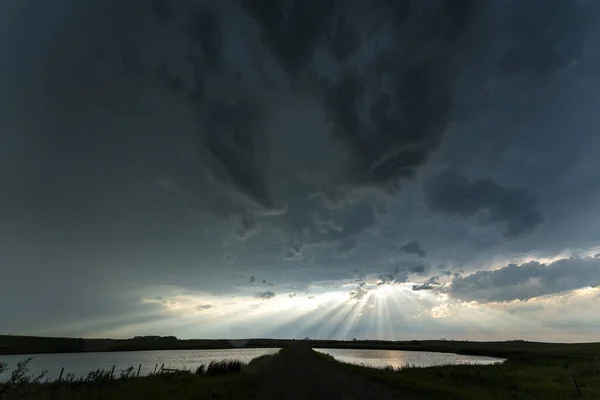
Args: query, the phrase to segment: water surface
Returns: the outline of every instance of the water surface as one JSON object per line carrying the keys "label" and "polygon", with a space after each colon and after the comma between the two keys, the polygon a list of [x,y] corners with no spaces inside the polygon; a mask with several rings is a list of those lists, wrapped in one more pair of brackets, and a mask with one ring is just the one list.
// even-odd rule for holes
{"label": "water surface", "polygon": [[390,366],[396,368],[400,368],[408,365],[420,367],[426,367],[446,365],[473,364],[485,365],[504,362],[505,359],[481,356],[463,355],[452,353],[426,352],[418,351],[382,350],[351,349],[313,349],[316,351],[331,355],[337,360],[343,362],[360,365],[362,364],[377,367],[385,367]]}
{"label": "water surface", "polygon": [[[246,362],[263,355],[276,353],[279,349],[246,348],[242,349],[196,350],[169,350],[147,351],[112,352],[76,353],[21,355],[0,356],[0,361],[9,363],[9,371],[13,370],[17,363],[26,359],[32,357],[29,367],[31,375],[36,375],[47,369],[50,380],[58,377],[63,366],[66,373],[71,373],[80,376],[97,369],[104,369],[111,370],[115,364],[115,376],[128,367],[133,366],[137,369],[140,364],[142,365],[140,374],[148,374],[153,372],[158,363],[159,368],[164,362],[165,368],[188,369],[194,369],[203,364],[207,364],[211,361],[226,360],[238,360]],[[0,381],[10,378],[10,372],[0,373]]]}

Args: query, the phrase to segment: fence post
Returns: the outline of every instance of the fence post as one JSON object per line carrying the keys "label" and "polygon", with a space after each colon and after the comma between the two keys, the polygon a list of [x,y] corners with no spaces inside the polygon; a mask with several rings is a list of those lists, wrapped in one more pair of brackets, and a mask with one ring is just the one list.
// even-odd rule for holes
{"label": "fence post", "polygon": [[162,373],[164,369],[164,364],[163,362],[160,370],[161,374]]}
{"label": "fence post", "polygon": [[62,367],[58,380],[59,381],[61,380],[64,372],[64,367]]}
{"label": "fence post", "polygon": [[581,393],[577,383],[575,379],[576,378],[572,378],[572,380],[577,391],[579,397],[581,397]]}
{"label": "fence post", "polygon": [[139,377],[140,372],[141,368],[141,365],[143,364],[139,364],[139,365],[136,377]]}
{"label": "fence post", "polygon": [[110,376],[111,378],[112,379],[114,375],[115,365],[113,365]]}
{"label": "fence post", "polygon": [[158,366],[158,363],[156,363],[155,368],[153,374],[156,374]]}

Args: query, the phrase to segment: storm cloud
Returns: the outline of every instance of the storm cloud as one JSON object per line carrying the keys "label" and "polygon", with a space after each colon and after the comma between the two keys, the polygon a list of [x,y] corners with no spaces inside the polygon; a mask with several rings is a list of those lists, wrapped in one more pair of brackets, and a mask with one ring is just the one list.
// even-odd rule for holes
{"label": "storm cloud", "polygon": [[478,216],[483,223],[499,223],[505,225],[504,237],[508,239],[514,239],[521,235],[526,234],[534,230],[543,220],[541,213],[537,210],[537,200],[534,195],[523,189],[506,188],[489,178],[479,178],[472,181],[457,173],[449,170],[445,170],[439,174],[428,183],[427,190],[428,205],[432,210],[459,217],[469,217]]}
{"label": "storm cloud", "polygon": [[407,253],[412,254],[414,254],[420,257],[425,257],[426,253],[426,252],[421,246],[419,242],[415,241],[411,241],[400,248],[402,250]]}
{"label": "storm cloud", "polygon": [[593,257],[573,257],[563,259],[547,264],[536,262],[531,262],[519,265],[511,264],[493,271],[481,271],[465,276],[456,277],[452,280],[449,292],[453,297],[466,301],[497,302],[517,300],[525,300],[540,296],[555,294],[560,292],[590,287],[600,282],[600,259]]}
{"label": "storm cloud", "polygon": [[[346,318],[369,316],[346,325],[357,335],[382,335],[368,327],[376,320],[378,291],[399,303],[390,308],[390,331],[406,331],[399,321],[419,322],[434,301],[490,303],[552,295],[599,284],[595,261],[600,233],[600,171],[597,167],[600,136],[593,134],[600,123],[600,37],[598,4],[588,0],[475,1],[469,0],[353,2],[331,1],[207,1],[34,0],[6,2],[0,14],[0,221],[1,292],[19,304],[0,304],[1,329],[17,333],[89,336],[144,335],[151,329],[180,337],[284,334],[292,337],[302,330],[297,320],[321,320],[334,309]],[[313,323],[305,335],[345,337],[350,331]],[[441,326],[438,322],[418,328],[427,335]],[[474,331],[459,318],[455,322],[464,333]],[[233,316],[225,322],[213,318],[216,311]],[[433,314],[446,319],[445,303]]]}

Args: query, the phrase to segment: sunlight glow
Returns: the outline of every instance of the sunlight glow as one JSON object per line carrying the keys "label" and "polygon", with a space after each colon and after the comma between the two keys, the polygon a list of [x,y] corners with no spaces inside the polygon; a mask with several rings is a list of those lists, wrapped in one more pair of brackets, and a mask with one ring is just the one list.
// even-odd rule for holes
{"label": "sunlight glow", "polygon": [[130,322],[121,320],[119,330],[109,330],[107,325],[97,322],[86,327],[103,336],[129,337],[147,332],[163,333],[176,332],[179,337],[226,337],[234,339],[254,336],[332,338],[352,339],[353,337],[396,340],[422,335],[424,326],[450,327],[458,324],[472,334],[483,336],[496,334],[499,330],[512,332],[517,337],[525,337],[539,323],[529,315],[530,310],[548,313],[553,307],[577,301],[593,301],[600,298],[600,287],[583,288],[556,296],[545,296],[524,302],[490,303],[467,302],[451,298],[448,294],[425,290],[413,291],[413,282],[383,284],[378,280],[359,282],[330,282],[311,287],[302,293],[275,290],[274,297],[266,299],[257,295],[256,288],[240,288],[238,296],[232,297],[219,296],[206,293],[185,291],[177,288],[152,289],[153,296],[140,297],[140,313],[130,315]]}

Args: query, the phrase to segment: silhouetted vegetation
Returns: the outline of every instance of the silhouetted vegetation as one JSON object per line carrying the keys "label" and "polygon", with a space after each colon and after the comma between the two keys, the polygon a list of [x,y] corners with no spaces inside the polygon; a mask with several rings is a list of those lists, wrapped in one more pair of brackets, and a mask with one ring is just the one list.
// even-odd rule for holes
{"label": "silhouetted vegetation", "polygon": [[167,336],[151,340],[135,338],[129,339],[85,339],[0,335],[0,354],[28,354],[74,352],[121,351],[162,350],[228,349],[235,348],[283,348],[303,343],[314,348],[343,348],[446,352],[469,355],[481,355],[506,358],[511,356],[535,353],[560,354],[565,353],[586,355],[592,352],[598,352],[600,344],[590,343],[557,344],[553,343],[532,342],[520,340],[497,342],[485,342],[450,340],[379,341],[375,340],[322,340],[306,338],[302,340],[287,339],[266,339],[258,338],[243,340],[218,339],[214,340],[198,339],[183,340]]}
{"label": "silhouetted vegetation", "polygon": [[278,348],[287,346],[292,340],[282,340],[260,339],[238,340],[219,339],[213,340],[202,339],[180,340],[173,336],[142,336],[129,339],[102,339],[68,338],[26,336],[5,335],[0,335],[0,355],[13,354],[71,353],[88,352],[132,351],[155,350],[184,350],[207,349],[229,349],[242,347],[249,348]]}
{"label": "silhouetted vegetation", "polygon": [[[117,377],[112,371],[100,369],[88,372],[86,375],[78,377],[69,373],[59,379],[51,380],[45,379],[47,370],[36,376],[29,376],[28,364],[31,358],[18,363],[7,382],[0,382],[0,399],[51,399],[55,400],[70,399],[143,399],[149,398],[172,399],[231,399],[246,398],[254,391],[254,382],[247,376],[241,374],[245,364],[236,360],[214,361],[205,366],[199,367],[196,372],[181,370],[163,370],[168,371],[140,377],[136,376],[137,370],[134,366],[122,370]],[[0,362],[0,373],[7,372],[7,364]]]}
{"label": "silhouetted vegetation", "polygon": [[244,365],[241,361],[235,360],[222,360],[220,361],[212,361],[207,365],[203,365],[197,368],[196,374],[201,375],[215,376],[216,375],[223,375],[239,373],[241,372]]}

